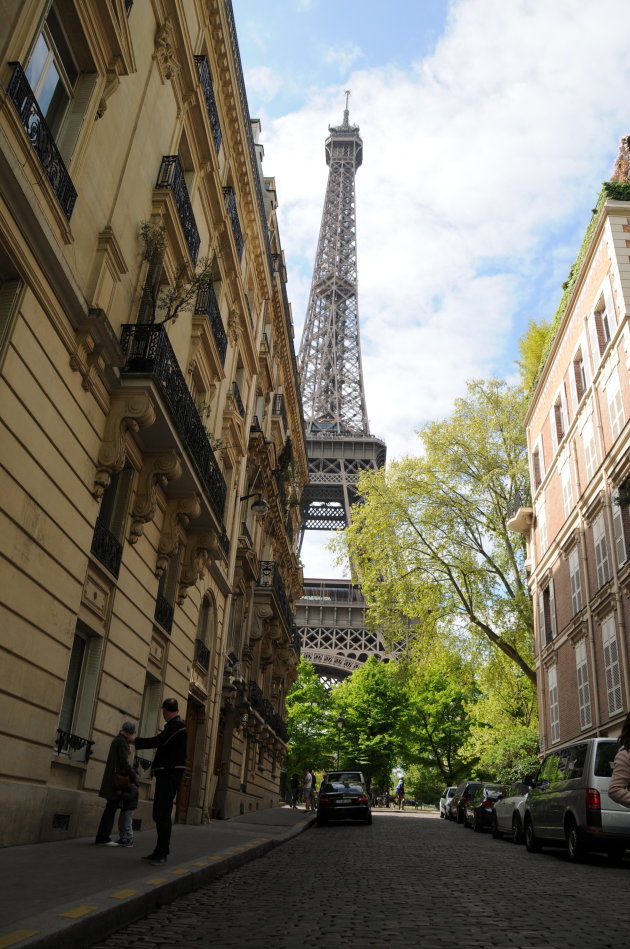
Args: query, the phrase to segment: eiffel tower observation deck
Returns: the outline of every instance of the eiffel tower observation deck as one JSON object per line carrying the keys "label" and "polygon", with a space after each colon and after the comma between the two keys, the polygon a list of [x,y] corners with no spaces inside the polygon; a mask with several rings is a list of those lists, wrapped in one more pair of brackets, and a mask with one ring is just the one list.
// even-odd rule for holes
{"label": "eiffel tower observation deck", "polygon": [[[332,531],[349,525],[351,505],[358,499],[356,487],[360,472],[385,465],[386,442],[370,434],[362,373],[358,301],[355,199],[355,175],[363,160],[363,145],[358,126],[350,125],[347,93],[342,125],[329,127],[325,150],[329,174],[308,306],[299,355],[299,359],[310,478],[301,498],[302,530]],[[365,602],[359,588],[350,581],[305,580],[305,596],[297,604],[296,622],[302,638],[302,655],[313,662],[323,677],[344,678],[372,654],[384,654],[383,641],[365,628]]]}

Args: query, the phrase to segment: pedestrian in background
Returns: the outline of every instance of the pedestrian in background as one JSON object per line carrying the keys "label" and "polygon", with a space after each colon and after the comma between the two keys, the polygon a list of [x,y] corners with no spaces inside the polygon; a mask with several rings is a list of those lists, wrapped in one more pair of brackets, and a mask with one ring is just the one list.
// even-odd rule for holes
{"label": "pedestrian in background", "polygon": [[306,812],[312,810],[312,782],[313,778],[312,771],[308,767],[305,771],[303,788],[305,807]]}
{"label": "pedestrian in background", "polygon": [[619,740],[620,748],[615,757],[613,771],[608,790],[609,798],[624,806],[630,808],[630,712],[624,722]]}
{"label": "pedestrian in background", "polygon": [[136,780],[130,758],[130,746],[133,741],[136,731],[136,725],[130,721],[124,721],[119,733],[111,742],[99,792],[99,796],[106,799],[106,804],[99,825],[95,841],[96,845],[117,846],[117,842],[110,837],[114,823],[116,811],[120,807],[123,785],[129,785]]}
{"label": "pedestrian in background", "polygon": [[155,866],[166,863],[170,850],[170,842],[172,827],[172,809],[176,793],[185,769],[187,741],[186,725],[179,715],[178,704],[176,698],[167,698],[162,704],[162,714],[166,724],[163,731],[151,738],[136,738],[135,743],[136,749],[157,748],[150,773],[156,778],[153,803],[153,818],[156,826],[157,840],[154,852],[142,858]]}

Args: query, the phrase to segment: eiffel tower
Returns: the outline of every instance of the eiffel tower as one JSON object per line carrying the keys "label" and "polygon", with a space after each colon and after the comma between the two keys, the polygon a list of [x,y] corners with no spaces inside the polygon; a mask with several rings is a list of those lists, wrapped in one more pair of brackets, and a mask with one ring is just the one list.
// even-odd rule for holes
{"label": "eiffel tower", "polygon": [[[309,464],[309,482],[303,492],[301,502],[302,540],[304,530],[335,530],[349,525],[351,505],[357,500],[356,485],[361,472],[385,465],[386,443],[370,434],[363,382],[360,343],[358,301],[355,204],[355,175],[363,160],[363,145],[358,126],[350,125],[347,93],[342,125],[330,127],[325,149],[329,174],[306,319],[299,354],[299,362]],[[304,597],[297,603],[296,622],[302,641],[302,656],[312,662],[323,679],[343,679],[373,654],[385,656],[384,642],[365,627],[365,602],[359,586],[348,580],[306,579]]]}

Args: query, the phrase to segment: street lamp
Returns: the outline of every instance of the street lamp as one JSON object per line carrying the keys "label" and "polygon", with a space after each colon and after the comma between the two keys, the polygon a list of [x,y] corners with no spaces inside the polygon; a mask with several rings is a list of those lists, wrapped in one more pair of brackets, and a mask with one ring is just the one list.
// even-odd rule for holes
{"label": "street lamp", "polygon": [[337,738],[336,764],[337,769],[339,768],[340,744],[341,732],[344,726],[344,720],[340,715],[336,721],[336,726],[338,731]]}

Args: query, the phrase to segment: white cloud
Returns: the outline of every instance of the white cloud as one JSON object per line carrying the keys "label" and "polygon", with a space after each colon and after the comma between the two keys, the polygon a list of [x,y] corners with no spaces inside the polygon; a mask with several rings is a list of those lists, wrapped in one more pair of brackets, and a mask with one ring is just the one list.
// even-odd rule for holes
{"label": "white cloud", "polygon": [[275,97],[282,85],[282,77],[271,68],[266,66],[252,68],[246,71],[245,75],[246,87],[249,93],[256,97],[257,101],[267,102]]}
{"label": "white cloud", "polygon": [[344,74],[364,55],[362,49],[355,44],[351,43],[341,47],[330,47],[326,50],[325,57],[325,61],[330,64],[335,65],[338,69],[340,74]]}
{"label": "white cloud", "polygon": [[[416,429],[423,420],[446,416],[469,378],[513,372],[515,324],[523,328],[529,317],[550,317],[561,295],[560,284],[577,249],[602,180],[609,176],[619,137],[630,130],[626,91],[630,84],[630,58],[627,53],[630,7],[626,0],[554,0],[462,0],[451,7],[447,29],[431,56],[407,71],[387,67],[356,70],[347,83],[352,90],[350,119],[360,124],[365,160],[357,175],[357,213],[359,296],[365,385],[372,431],[387,439],[389,458],[417,450]],[[340,89],[312,88],[305,106],[294,114],[267,121],[263,130],[266,172],[277,177],[281,234],[289,269],[288,293],[293,305],[298,344],[306,306],[327,177],[323,145],[328,125],[340,122],[345,102]],[[533,303],[547,307],[543,312],[522,311]]]}

